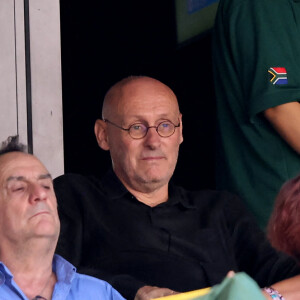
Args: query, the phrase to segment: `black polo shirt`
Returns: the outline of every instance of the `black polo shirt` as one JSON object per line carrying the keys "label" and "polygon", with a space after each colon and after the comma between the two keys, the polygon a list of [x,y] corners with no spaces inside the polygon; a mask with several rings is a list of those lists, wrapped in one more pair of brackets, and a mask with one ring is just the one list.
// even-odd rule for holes
{"label": "black polo shirt", "polygon": [[229,270],[246,272],[257,281],[260,286],[268,285],[295,274],[299,274],[299,270],[293,260],[275,251],[266,240],[265,236],[242,205],[238,198],[229,193],[213,191],[189,191],[170,184],[169,189],[169,200],[154,207],[150,207],[140,202],[125,189],[111,169],[102,180],[73,174],[64,175],[54,180],[61,222],[61,232],[57,252],[67,259],[77,267],[79,272],[89,274],[108,281],[127,299],[133,299],[138,289],[145,285],[165,287],[181,292],[211,286],[221,281]]}

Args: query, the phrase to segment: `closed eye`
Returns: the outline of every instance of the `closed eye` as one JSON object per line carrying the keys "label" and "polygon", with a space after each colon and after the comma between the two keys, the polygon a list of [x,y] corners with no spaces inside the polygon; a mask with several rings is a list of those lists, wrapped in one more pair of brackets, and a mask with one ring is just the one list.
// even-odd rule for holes
{"label": "closed eye", "polygon": [[50,178],[42,178],[39,182],[40,186],[44,189],[47,190],[51,190],[53,186],[52,179]]}
{"label": "closed eye", "polygon": [[15,188],[12,190],[13,192],[22,191],[26,188],[24,187],[18,187],[20,188]]}
{"label": "closed eye", "polygon": [[23,185],[16,185],[18,186],[15,185],[11,187],[11,191],[14,192],[23,192],[24,191],[26,187]]}

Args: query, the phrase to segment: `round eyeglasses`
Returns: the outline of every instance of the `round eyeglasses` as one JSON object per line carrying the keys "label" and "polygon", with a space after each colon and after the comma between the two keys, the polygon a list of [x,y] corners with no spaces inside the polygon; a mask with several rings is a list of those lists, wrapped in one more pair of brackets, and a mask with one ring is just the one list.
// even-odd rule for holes
{"label": "round eyeglasses", "polygon": [[135,123],[128,127],[130,128],[124,128],[106,119],[103,120],[103,121],[112,125],[118,128],[128,132],[130,136],[134,139],[140,139],[144,138],[147,134],[148,130],[151,128],[155,128],[159,136],[164,137],[169,137],[174,134],[176,127],[180,127],[180,121],[177,126],[170,121],[164,121],[160,123],[156,126],[146,126],[145,124],[141,123]]}

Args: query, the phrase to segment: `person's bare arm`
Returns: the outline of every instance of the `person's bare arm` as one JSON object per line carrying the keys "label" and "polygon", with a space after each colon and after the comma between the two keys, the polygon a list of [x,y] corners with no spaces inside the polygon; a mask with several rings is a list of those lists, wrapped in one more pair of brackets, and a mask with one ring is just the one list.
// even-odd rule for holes
{"label": "person's bare arm", "polygon": [[300,102],[290,102],[265,110],[264,113],[265,118],[269,121],[282,138],[300,155]]}
{"label": "person's bare arm", "polygon": [[[299,300],[300,298],[300,275],[284,280],[272,285],[272,287],[280,293],[285,300]],[[273,299],[268,294],[264,292],[265,297],[268,299]]]}
{"label": "person's bare arm", "polygon": [[138,290],[134,299],[135,300],[148,300],[165,296],[176,294],[177,292],[167,288],[161,288],[153,286],[146,286],[142,287]]}

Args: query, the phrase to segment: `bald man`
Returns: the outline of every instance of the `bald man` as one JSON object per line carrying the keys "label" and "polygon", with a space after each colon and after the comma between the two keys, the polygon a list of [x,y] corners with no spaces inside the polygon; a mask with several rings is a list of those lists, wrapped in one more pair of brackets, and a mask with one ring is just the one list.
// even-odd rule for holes
{"label": "bald man", "polygon": [[265,286],[299,273],[299,269],[294,260],[276,252],[266,240],[264,235],[235,196],[227,193],[212,191],[190,192],[169,182],[176,166],[180,144],[183,142],[182,127],[182,118],[176,96],[170,88],[156,79],[143,76],[133,76],[122,80],[109,89],[105,97],[102,112],[102,119],[95,122],[95,135],[100,147],[110,152],[112,168],[101,180],[95,178],[72,174],[61,176],[54,181],[62,224],[62,232],[57,252],[64,255],[83,272],[108,280],[126,299],[149,299],[210,286],[219,283],[226,275],[229,270],[244,271],[254,278],[260,286]]}

